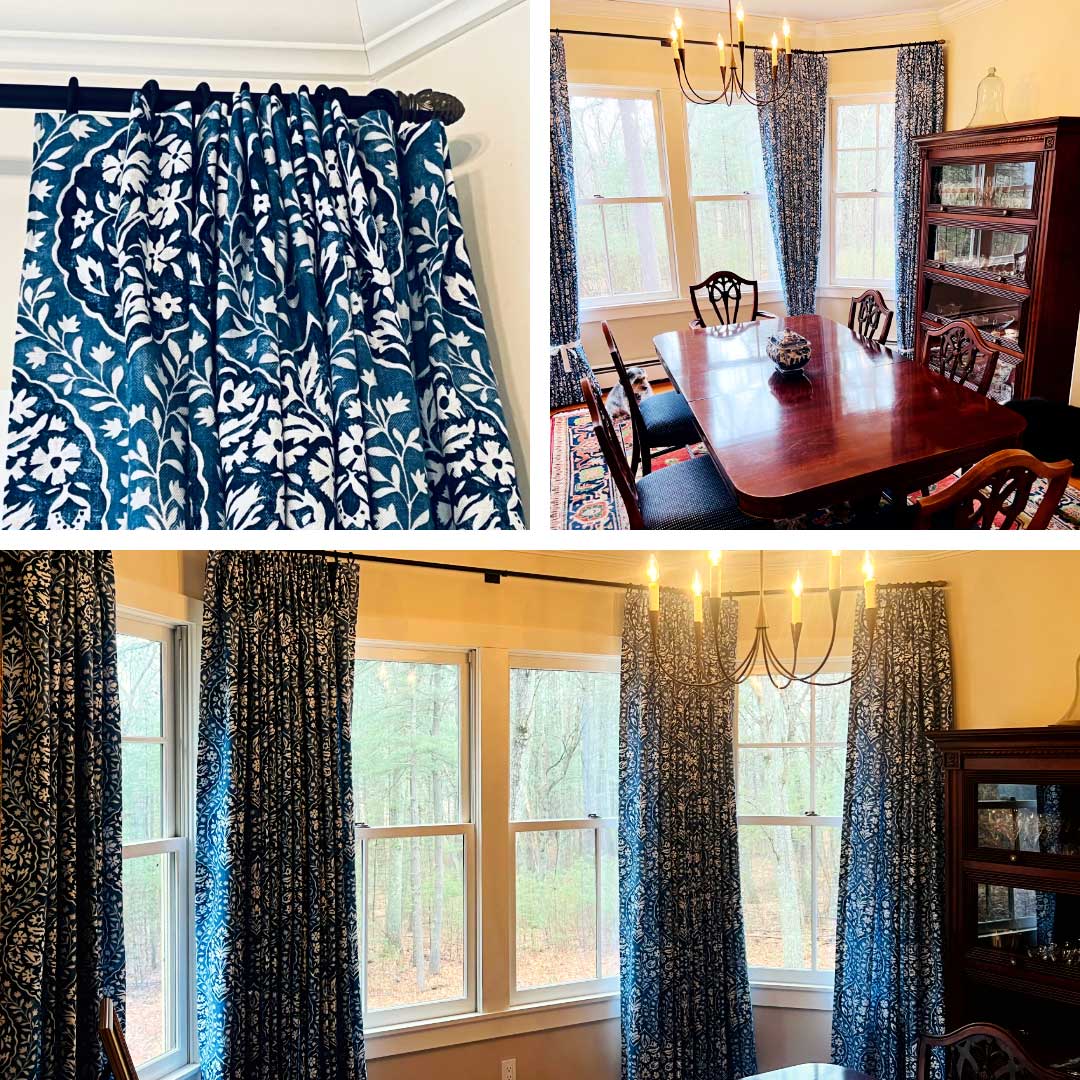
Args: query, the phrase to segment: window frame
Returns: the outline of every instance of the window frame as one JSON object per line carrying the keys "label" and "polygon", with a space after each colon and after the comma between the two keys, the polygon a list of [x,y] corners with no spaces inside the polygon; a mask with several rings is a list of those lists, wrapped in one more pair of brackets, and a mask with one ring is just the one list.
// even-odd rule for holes
{"label": "window frame", "polygon": [[[618,994],[620,975],[602,976],[603,939],[602,934],[602,871],[601,856],[605,830],[614,836],[617,850],[618,836],[618,819],[595,817],[514,820],[507,805],[510,862],[508,919],[509,993],[511,1006],[542,1004],[570,999]],[[517,984],[517,838],[520,833],[535,831],[566,831],[589,830],[594,832],[596,920],[596,977],[589,980],[578,980],[520,989]],[[512,723],[512,673],[516,669],[594,672],[619,675],[622,657],[613,655],[559,654],[514,650],[508,656],[508,720]]]}
{"label": "window frame", "polygon": [[[447,1020],[478,1011],[478,863],[472,763],[476,758],[473,740],[477,726],[474,715],[476,665],[472,650],[458,648],[403,646],[357,639],[353,660],[382,660],[388,662],[451,665],[459,666],[460,726],[459,821],[426,825],[370,826],[358,820],[354,821],[355,851],[360,870],[356,886],[357,914],[357,941],[362,1003],[366,1035],[412,1023]],[[367,1003],[367,873],[368,843],[382,839],[425,838],[436,836],[461,836],[463,847],[463,957],[465,984],[462,997],[370,1010]]]}
{"label": "window frame", "polygon": [[[838,270],[838,199],[845,198],[879,200],[891,195],[895,212],[895,174],[893,190],[888,193],[876,192],[838,192],[837,186],[839,154],[838,135],[839,130],[838,113],[840,108],[846,106],[895,104],[895,93],[879,92],[875,93],[829,95],[828,148],[825,183],[827,194],[825,201],[827,208],[825,225],[828,233],[828,243],[822,246],[823,252],[827,252],[828,270],[827,280],[831,286],[844,289],[877,289],[890,298],[895,295],[895,274],[888,278],[842,277]],[[874,252],[872,261],[876,263],[876,218],[874,232]],[[875,154],[881,150],[880,145],[875,145]]]}
{"label": "window frame", "polygon": [[174,1045],[156,1058],[136,1064],[143,1080],[160,1080],[195,1065],[197,1054],[195,1005],[194,878],[195,724],[192,684],[194,637],[190,626],[118,604],[116,616],[116,635],[158,642],[161,646],[162,736],[122,736],[121,745],[162,745],[162,836],[157,839],[122,844],[122,860],[166,854],[171,871],[165,880],[165,969],[170,984],[167,998],[172,1004],[172,1015],[165,1018]]}
{"label": "window frame", "polygon": [[[816,805],[816,779],[815,760],[817,748],[846,750],[846,742],[820,742],[816,741],[817,712],[815,704],[817,688],[811,685],[809,742],[744,743],[740,741],[738,694],[736,698],[733,740],[733,763],[735,786],[737,831],[741,831],[743,825],[767,825],[806,828],[810,830],[811,969],[794,969],[748,966],[750,986],[763,988],[788,987],[810,990],[832,990],[835,979],[835,970],[817,968],[819,915],[817,873],[817,829],[834,828],[842,830],[842,817],[812,814],[788,815],[749,815],[738,812],[739,756],[741,749],[810,749],[810,778],[812,798]],[[823,667],[820,675],[848,675],[851,669],[851,658],[833,656]],[[751,677],[768,677],[764,667],[755,667]],[[821,660],[807,657],[803,662],[811,670]]]}
{"label": "window frame", "polygon": [[[647,101],[651,104],[657,144],[659,178],[661,194],[656,196],[580,196],[576,190],[573,194],[576,208],[598,206],[601,210],[601,223],[604,236],[604,255],[609,283],[612,279],[606,220],[602,211],[605,206],[660,205],[664,216],[671,289],[636,293],[615,293],[594,297],[579,296],[579,304],[583,312],[599,309],[626,308],[647,304],[681,299],[673,213],[673,203],[667,144],[660,89],[653,87],[638,88],[597,84],[572,83],[567,90],[571,105],[575,96]],[[578,273],[580,278],[580,254]]]}

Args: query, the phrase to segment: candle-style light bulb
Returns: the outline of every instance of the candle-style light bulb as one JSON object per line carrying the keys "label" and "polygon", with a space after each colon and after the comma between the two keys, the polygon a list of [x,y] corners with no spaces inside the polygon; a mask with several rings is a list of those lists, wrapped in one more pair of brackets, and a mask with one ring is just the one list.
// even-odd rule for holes
{"label": "candle-style light bulb", "polygon": [[691,585],[693,596],[694,621],[699,624],[703,622],[703,606],[702,583],[701,578],[699,573],[695,571]]}
{"label": "candle-style light bulb", "polygon": [[864,578],[864,591],[865,607],[869,610],[876,609],[877,605],[875,570],[869,551],[865,551],[862,567]]}
{"label": "candle-style light bulb", "polygon": [[718,550],[712,550],[708,553],[711,565],[710,578],[710,595],[715,598],[719,598],[722,593],[722,552]]}
{"label": "candle-style light bulb", "polygon": [[679,49],[683,48],[685,44],[683,29],[683,21],[680,12],[676,9],[674,17],[674,26],[677,36]]}
{"label": "candle-style light bulb", "polygon": [[735,11],[739,29],[739,43],[743,44],[745,40],[745,30],[744,26],[745,16],[745,12],[742,4],[740,3]]}
{"label": "candle-style light bulb", "polygon": [[828,587],[830,591],[834,591],[840,588],[841,578],[841,552],[838,550],[832,550],[830,555],[829,564]]}
{"label": "candle-style light bulb", "polygon": [[649,608],[650,612],[658,612],[660,604],[660,577],[658,564],[655,555],[651,555],[647,567],[647,573],[649,584],[648,588]]}
{"label": "candle-style light bulb", "polygon": [[774,33],[771,39],[771,57],[772,67],[775,69],[778,65],[778,39],[776,34]]}
{"label": "candle-style light bulb", "polygon": [[791,587],[792,595],[791,621],[794,626],[802,623],[802,604],[803,582],[801,576],[801,572],[797,572]]}
{"label": "candle-style light bulb", "polygon": [[785,52],[790,55],[791,51],[791,30],[789,21],[785,18],[783,22],[783,32]]}
{"label": "candle-style light bulb", "polygon": [[725,42],[722,33],[718,33],[716,40],[717,47],[720,54],[722,66],[726,63],[725,50]]}

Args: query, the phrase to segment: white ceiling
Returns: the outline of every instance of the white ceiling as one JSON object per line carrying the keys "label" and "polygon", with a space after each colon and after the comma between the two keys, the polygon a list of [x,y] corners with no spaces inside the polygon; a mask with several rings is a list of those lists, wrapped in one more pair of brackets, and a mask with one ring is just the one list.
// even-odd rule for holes
{"label": "white ceiling", "polygon": [[[743,0],[748,17],[777,18],[788,18],[805,22],[819,22],[888,16],[912,16],[943,13],[956,6],[959,0]],[[683,10],[728,13],[728,0],[684,0]],[[658,7],[658,0],[603,0],[603,6],[610,5],[613,10],[625,3]],[[569,11],[574,7],[574,0],[558,1],[559,9]],[[679,0],[670,0],[669,7],[677,6]],[[595,10],[595,4],[589,4],[590,8]]]}

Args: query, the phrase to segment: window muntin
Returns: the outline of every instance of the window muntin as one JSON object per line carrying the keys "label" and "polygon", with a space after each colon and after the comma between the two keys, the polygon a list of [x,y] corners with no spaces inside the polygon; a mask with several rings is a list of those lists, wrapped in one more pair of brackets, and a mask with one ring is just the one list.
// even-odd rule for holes
{"label": "window muntin", "polygon": [[832,115],[831,220],[833,277],[837,283],[893,285],[895,277],[894,190],[894,138],[895,106],[892,100],[834,101]]}
{"label": "window muntin", "polygon": [[740,847],[740,870],[749,967],[753,979],[827,984],[835,965],[836,912],[849,686],[812,687],[797,683],[782,691],[775,689],[765,675],[756,675],[739,687],[736,745],[736,794]]}
{"label": "window muntin", "polygon": [[765,189],[764,171],[757,111],[750,105],[741,104],[728,107],[703,106],[685,103],[690,170],[690,194],[695,220],[699,280],[718,270],[731,270],[766,287],[776,287],[779,277]]}
{"label": "window muntin", "polygon": [[617,844],[619,686],[618,661],[610,658],[587,659],[521,655],[511,658],[510,826],[514,847],[514,935],[511,995],[516,1003],[614,990],[618,971],[618,867]]}
{"label": "window muntin", "polygon": [[571,90],[570,98],[574,153],[580,294],[584,304],[611,301],[623,302],[672,297],[677,292],[670,207],[658,96],[654,93],[580,88]]}
{"label": "window muntin", "polygon": [[352,720],[353,777],[356,830],[358,927],[365,1024],[371,1028],[460,1014],[475,1008],[475,838],[470,796],[471,681],[469,655],[465,652],[402,649],[362,646],[357,653]]}

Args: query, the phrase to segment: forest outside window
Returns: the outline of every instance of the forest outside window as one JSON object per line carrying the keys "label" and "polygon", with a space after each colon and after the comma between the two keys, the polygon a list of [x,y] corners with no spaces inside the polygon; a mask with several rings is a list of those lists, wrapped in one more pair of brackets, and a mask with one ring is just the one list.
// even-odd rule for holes
{"label": "forest outside window", "polygon": [[616,658],[557,658],[521,655],[510,658],[510,812],[514,865],[512,1000],[518,1004],[616,991],[618,975],[618,853],[617,849],[619,712],[619,666]]}
{"label": "forest outside window", "polygon": [[[736,785],[742,894],[748,958],[752,981],[830,986],[835,965],[836,919],[849,693],[848,684],[819,688],[795,682],[783,691],[775,688],[766,675],[753,676],[739,687],[736,747]],[[833,673],[837,679],[847,676],[843,671]]]}
{"label": "forest outside window", "polygon": [[471,664],[468,652],[362,647],[357,653],[352,724],[353,781],[357,834],[356,854],[359,940],[365,1025],[368,1029],[470,1013],[475,1007],[476,903],[475,840],[470,791]]}

